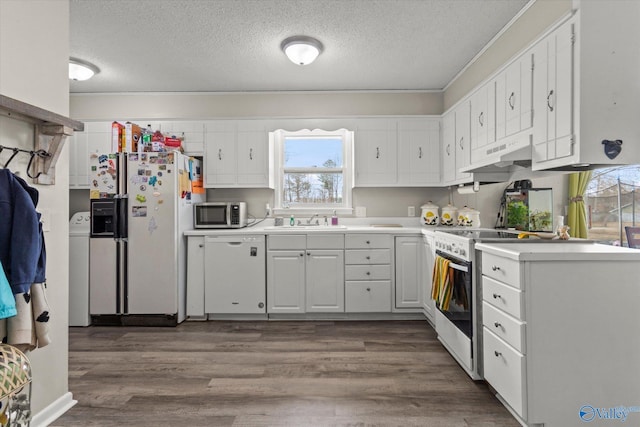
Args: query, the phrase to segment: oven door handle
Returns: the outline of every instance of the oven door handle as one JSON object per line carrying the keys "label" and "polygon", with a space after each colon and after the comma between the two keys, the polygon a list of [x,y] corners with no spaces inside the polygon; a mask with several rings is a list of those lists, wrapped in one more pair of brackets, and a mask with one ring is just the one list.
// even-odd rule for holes
{"label": "oven door handle", "polygon": [[467,273],[469,271],[467,267],[462,265],[456,264],[452,262],[449,262],[449,267],[454,269],[460,271]]}

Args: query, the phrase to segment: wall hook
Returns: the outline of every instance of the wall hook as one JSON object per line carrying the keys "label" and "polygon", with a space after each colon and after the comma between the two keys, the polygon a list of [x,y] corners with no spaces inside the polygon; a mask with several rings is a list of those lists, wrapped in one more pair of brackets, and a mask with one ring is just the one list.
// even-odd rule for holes
{"label": "wall hook", "polygon": [[20,151],[20,150],[16,148],[12,148],[13,152],[13,153],[7,161],[4,166],[5,170],[14,158]]}

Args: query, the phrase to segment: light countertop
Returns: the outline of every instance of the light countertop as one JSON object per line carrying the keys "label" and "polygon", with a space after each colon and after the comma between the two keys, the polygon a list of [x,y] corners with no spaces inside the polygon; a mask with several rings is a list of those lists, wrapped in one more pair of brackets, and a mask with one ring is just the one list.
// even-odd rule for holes
{"label": "light countertop", "polygon": [[[324,225],[304,226],[291,226],[287,224],[282,226],[275,227],[272,219],[268,219],[255,225],[237,229],[197,229],[185,231],[185,236],[238,235],[263,234],[268,235],[324,233],[371,233],[401,235],[420,235],[428,228],[423,226],[419,223],[419,218],[414,217],[412,218],[364,218],[360,219],[352,218],[341,218],[341,222],[338,226]],[[435,229],[431,226],[430,230]]]}
{"label": "light countertop", "polygon": [[604,261],[608,260],[625,261],[640,261],[640,250],[594,243],[555,242],[553,243],[538,243],[534,244],[524,243],[477,243],[474,247],[478,250],[511,259],[522,261],[542,261],[555,260],[559,261],[584,260]]}

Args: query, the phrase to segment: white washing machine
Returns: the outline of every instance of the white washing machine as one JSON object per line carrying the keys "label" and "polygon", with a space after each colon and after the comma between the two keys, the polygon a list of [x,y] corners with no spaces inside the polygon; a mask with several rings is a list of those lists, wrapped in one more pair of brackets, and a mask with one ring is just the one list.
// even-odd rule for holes
{"label": "white washing machine", "polygon": [[90,224],[90,212],[78,212],[73,215],[70,221],[69,228],[69,326],[89,326],[91,322],[89,312],[89,246]]}

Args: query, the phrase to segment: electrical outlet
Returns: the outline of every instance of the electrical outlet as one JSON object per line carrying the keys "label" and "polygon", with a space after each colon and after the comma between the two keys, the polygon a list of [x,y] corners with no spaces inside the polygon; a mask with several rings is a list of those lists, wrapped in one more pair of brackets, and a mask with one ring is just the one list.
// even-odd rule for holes
{"label": "electrical outlet", "polygon": [[265,216],[267,216],[267,218],[270,214],[270,207],[269,203],[266,203],[265,210],[266,211]]}
{"label": "electrical outlet", "polygon": [[355,209],[355,213],[356,217],[366,217],[366,207],[361,206],[357,206]]}
{"label": "electrical outlet", "polygon": [[409,206],[408,209],[408,216],[410,217],[414,217],[415,215],[415,206]]}

